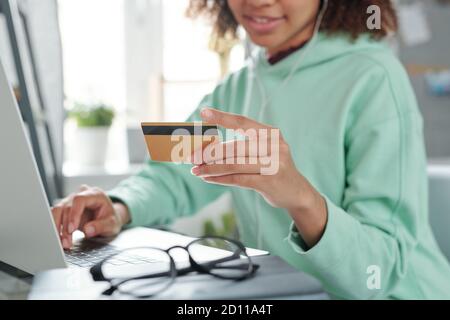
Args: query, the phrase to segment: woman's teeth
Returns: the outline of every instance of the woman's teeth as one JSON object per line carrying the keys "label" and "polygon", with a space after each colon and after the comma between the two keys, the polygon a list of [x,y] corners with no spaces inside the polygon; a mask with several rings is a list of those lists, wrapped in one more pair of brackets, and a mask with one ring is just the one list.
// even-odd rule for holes
{"label": "woman's teeth", "polygon": [[266,18],[255,17],[253,18],[255,22],[260,23],[268,23],[270,20],[267,18]]}
{"label": "woman's teeth", "polygon": [[261,24],[265,24],[276,21],[280,20],[281,18],[262,17],[253,16],[249,17],[251,21]]}

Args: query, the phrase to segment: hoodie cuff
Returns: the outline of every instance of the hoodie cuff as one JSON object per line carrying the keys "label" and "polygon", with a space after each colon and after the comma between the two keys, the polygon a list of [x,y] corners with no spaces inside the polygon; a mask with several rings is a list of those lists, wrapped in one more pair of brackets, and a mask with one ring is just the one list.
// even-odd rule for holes
{"label": "hoodie cuff", "polygon": [[108,197],[110,198],[113,203],[120,203],[126,206],[128,210],[130,217],[130,222],[122,227],[126,229],[134,227],[141,226],[139,222],[139,217],[136,212],[139,212],[139,205],[134,197],[128,195],[127,191],[123,191],[119,189],[114,189],[107,192]]}
{"label": "hoodie cuff", "polygon": [[318,243],[313,248],[308,247],[298,231],[294,222],[291,223],[287,239],[293,250],[318,269],[327,269],[339,263],[347,254],[351,245],[351,227],[355,222],[351,216],[343,210],[335,205],[325,196],[323,196],[326,201],[327,209],[327,221],[324,233]]}

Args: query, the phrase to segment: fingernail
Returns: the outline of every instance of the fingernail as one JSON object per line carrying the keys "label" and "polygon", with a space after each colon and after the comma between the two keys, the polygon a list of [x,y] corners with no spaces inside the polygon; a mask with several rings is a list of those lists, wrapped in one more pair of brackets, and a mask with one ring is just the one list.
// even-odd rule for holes
{"label": "fingernail", "polygon": [[70,247],[69,241],[65,238],[63,240],[63,247],[67,249]]}
{"label": "fingernail", "polygon": [[212,119],[214,115],[213,116],[213,112],[210,109],[206,108],[201,111],[201,116],[205,119]]}
{"label": "fingernail", "polygon": [[69,223],[68,227],[68,231],[69,233],[73,233],[75,230],[74,231],[75,228],[73,223]]}
{"label": "fingernail", "polygon": [[85,233],[88,237],[93,236],[95,232],[95,228],[92,226],[87,226],[85,229]]}
{"label": "fingernail", "polygon": [[195,168],[194,166],[191,170],[191,173],[196,176],[197,176],[199,175],[201,170],[200,169],[197,165]]}

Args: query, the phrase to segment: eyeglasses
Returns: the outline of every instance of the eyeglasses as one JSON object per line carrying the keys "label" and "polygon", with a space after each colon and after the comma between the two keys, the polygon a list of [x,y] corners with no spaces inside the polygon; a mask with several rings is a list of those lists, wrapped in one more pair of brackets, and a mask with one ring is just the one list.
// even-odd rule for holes
{"label": "eyeglasses", "polygon": [[[159,294],[170,287],[178,276],[183,276],[195,272],[202,274],[207,274],[219,279],[240,281],[252,277],[259,268],[249,257],[243,244],[237,241],[221,237],[215,237],[208,236],[194,240],[186,246],[174,246],[165,250],[152,247],[142,247],[126,249],[121,251],[106,258],[91,268],[90,272],[94,281],[107,281],[111,286],[101,294],[111,296],[116,292],[138,298],[149,298]],[[181,249],[188,253],[189,266],[177,267],[172,253],[173,249]],[[127,260],[127,268],[116,267],[122,264]]]}

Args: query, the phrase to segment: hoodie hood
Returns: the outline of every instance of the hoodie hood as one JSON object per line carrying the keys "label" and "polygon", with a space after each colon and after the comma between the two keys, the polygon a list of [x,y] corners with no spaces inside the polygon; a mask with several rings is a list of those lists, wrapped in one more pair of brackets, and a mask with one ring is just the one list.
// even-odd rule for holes
{"label": "hoodie hood", "polygon": [[255,64],[259,72],[269,73],[283,77],[294,70],[300,70],[324,63],[342,56],[352,54],[359,52],[379,50],[387,50],[388,44],[384,41],[374,40],[368,35],[361,35],[358,39],[354,40],[345,35],[330,35],[320,32],[316,37],[316,39],[311,41],[301,49],[288,56],[274,65],[272,65],[268,62],[266,50],[262,49],[257,51],[255,59]]}

